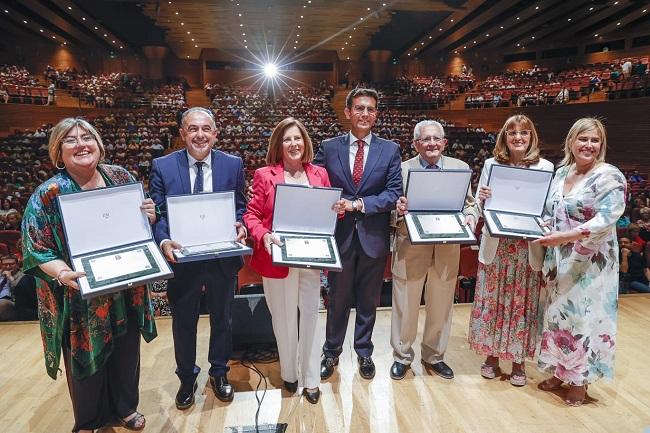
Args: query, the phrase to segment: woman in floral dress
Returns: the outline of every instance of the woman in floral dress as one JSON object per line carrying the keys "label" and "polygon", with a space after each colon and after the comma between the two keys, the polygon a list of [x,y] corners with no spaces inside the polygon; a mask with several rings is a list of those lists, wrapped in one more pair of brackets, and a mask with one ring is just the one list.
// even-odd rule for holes
{"label": "woman in floral dress", "polygon": [[[73,432],[89,432],[116,421],[131,430],[142,430],[145,425],[145,417],[137,411],[140,350],[140,335],[150,342],[156,335],[152,306],[148,291],[144,286],[136,287],[114,294],[98,296],[89,300],[82,299],[77,282],[84,273],[73,271],[63,230],[61,216],[56,204],[56,196],[60,194],[133,182],[132,176],[122,167],[99,164],[104,155],[104,148],[98,132],[82,118],[68,118],[61,121],[52,129],[49,144],[49,156],[59,172],[39,186],[32,195],[25,211],[22,226],[24,272],[35,276],[37,283],[38,311],[48,374],[56,380],[62,352],[75,421]],[[155,207],[152,199],[146,199],[141,206],[151,224],[156,220]]]}
{"label": "woman in floral dress", "polygon": [[[538,330],[538,305],[542,281],[541,270],[544,253],[542,247],[523,240],[492,238],[484,227],[480,248],[476,292],[470,320],[469,333],[470,348],[487,357],[480,369],[483,378],[492,379],[500,374],[499,360],[512,361],[511,385],[522,386],[526,383],[524,360],[535,356],[536,338]],[[487,182],[491,165],[500,164],[553,171],[553,164],[539,156],[537,132],[531,120],[524,115],[516,115],[507,119],[497,138],[493,157],[487,160],[483,168],[478,188],[478,196],[482,204],[491,194]]]}
{"label": "woman in floral dress", "polygon": [[568,405],[579,406],[585,401],[587,384],[603,377],[612,378],[616,340],[617,303],[619,278],[619,251],[616,233],[616,222],[625,210],[626,178],[617,168],[605,162],[606,136],[604,127],[598,119],[584,118],[577,121],[568,132],[564,147],[565,157],[555,175],[545,209],[550,216],[553,232],[537,242],[548,247],[543,270],[548,289],[548,300],[542,324],[541,344],[538,363],[541,370],[554,375],[538,384],[540,389],[547,391],[560,389],[563,383],[570,385],[564,400]]}

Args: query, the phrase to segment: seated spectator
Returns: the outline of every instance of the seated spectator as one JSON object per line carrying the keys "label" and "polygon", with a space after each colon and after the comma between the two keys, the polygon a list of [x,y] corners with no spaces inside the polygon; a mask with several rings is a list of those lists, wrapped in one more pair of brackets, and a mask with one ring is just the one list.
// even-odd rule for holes
{"label": "seated spectator", "polygon": [[638,245],[640,251],[644,251],[647,241],[643,239],[640,235],[640,227],[636,224],[633,223],[628,226],[627,231],[627,236],[632,242],[634,244]]}
{"label": "seated spectator", "polygon": [[619,271],[620,275],[619,279],[621,284],[619,290],[622,293],[628,293],[631,291],[643,293],[650,293],[650,286],[648,285],[650,276],[650,269],[648,269],[645,259],[630,239],[626,237],[619,238],[619,260],[620,264]]}
{"label": "seated spectator", "polygon": [[632,174],[628,177],[628,181],[631,183],[637,183],[644,182],[645,180],[640,174],[638,170],[634,170]]}
{"label": "seated spectator", "polygon": [[639,226],[641,232],[648,232],[650,235],[650,208],[648,207],[643,207],[640,211],[640,217],[642,218],[636,221],[636,225]]}
{"label": "seated spectator", "polygon": [[29,320],[37,320],[37,300],[36,295],[35,280],[33,276],[24,274],[20,270],[21,265],[17,257],[13,255],[6,255],[0,259],[1,263],[0,286],[0,321]]}

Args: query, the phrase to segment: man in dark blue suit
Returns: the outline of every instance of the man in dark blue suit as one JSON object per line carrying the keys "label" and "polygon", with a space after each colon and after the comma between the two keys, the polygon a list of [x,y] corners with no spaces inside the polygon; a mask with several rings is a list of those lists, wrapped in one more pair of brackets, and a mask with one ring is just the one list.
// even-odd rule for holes
{"label": "man in dark blue suit", "polygon": [[206,192],[235,191],[238,240],[243,240],[247,234],[241,222],[246,205],[244,190],[244,170],[241,158],[211,149],[216,141],[217,130],[212,112],[203,108],[195,107],[183,112],[180,134],[187,148],[153,160],[150,182],[150,193],[157,206],[162,210],[162,215],[154,227],[154,234],[167,260],[171,262],[175,277],[169,281],[167,292],[173,318],[172,327],[177,368],[176,372],[181,382],[176,398],[176,408],[186,409],[194,405],[194,394],[197,388],[196,379],[200,369],[196,364],[196,348],[197,326],[201,296],[205,286],[206,301],[210,314],[210,336],[208,358],[210,365],[210,384],[217,398],[223,401],[231,401],[235,393],[227,378],[228,363],[232,348],[232,337],[230,308],[236,286],[237,273],[242,266],[241,256],[177,264],[172,251],[183,247],[170,237],[166,209],[166,196]]}
{"label": "man in dark blue suit", "polygon": [[375,376],[375,367],[371,357],[373,351],[372,334],[381,291],[384,268],[389,251],[390,213],[402,191],[401,159],[398,145],[393,142],[379,138],[371,133],[377,114],[378,96],[376,90],[358,88],[351,91],[346,98],[345,114],[352,124],[351,133],[323,141],[313,163],[326,167],[332,186],[342,188],[347,212],[338,221],[335,234],[342,261],[342,272],[329,272],[329,288],[326,333],[326,339],[323,349],[324,356],[321,365],[321,378],[326,379],[332,375],[342,349],[351,307],[356,307],[356,319],[354,337],[354,348],[358,356],[360,375],[368,380]]}

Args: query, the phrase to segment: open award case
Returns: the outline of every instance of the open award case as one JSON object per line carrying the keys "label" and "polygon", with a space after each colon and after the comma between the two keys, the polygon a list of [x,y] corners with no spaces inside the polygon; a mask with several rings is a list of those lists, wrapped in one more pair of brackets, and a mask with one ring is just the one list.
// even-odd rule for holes
{"label": "open award case", "polygon": [[66,242],[74,271],[85,272],[86,276],[78,279],[81,296],[86,299],[140,285],[157,280],[170,278],[174,275],[155,242],[149,221],[140,208],[144,198],[143,188],[141,182],[59,195],[57,201],[62,218]]}
{"label": "open award case", "polygon": [[553,175],[551,171],[501,165],[491,165],[488,181],[488,185],[491,189],[491,197],[486,200],[483,208],[483,212],[486,226],[491,236],[524,239],[538,239],[543,237],[544,233],[550,230],[542,225],[542,215]]}
{"label": "open award case", "polygon": [[241,243],[236,241],[237,231],[235,226],[236,220],[235,196],[233,191],[184,195],[168,196],[166,200],[170,238],[184,247],[173,252],[178,263],[205,260],[235,256],[247,255],[252,253],[252,249]]}
{"label": "open award case", "polygon": [[282,246],[272,244],[272,264],[283,266],[333,270],[340,271],[342,267],[338,249],[334,236],[337,219],[337,215],[332,209],[332,205],[340,199],[342,190],[338,188],[312,187],[307,186],[284,184],[277,184],[276,189],[272,228],[273,234],[280,239]]}
{"label": "open award case", "polygon": [[406,193],[409,211],[404,217],[411,244],[418,244],[455,243],[463,244],[476,242],[476,238],[470,227],[464,224],[464,216],[462,212],[470,183],[472,170],[458,169],[442,170],[410,169],[408,175]]}

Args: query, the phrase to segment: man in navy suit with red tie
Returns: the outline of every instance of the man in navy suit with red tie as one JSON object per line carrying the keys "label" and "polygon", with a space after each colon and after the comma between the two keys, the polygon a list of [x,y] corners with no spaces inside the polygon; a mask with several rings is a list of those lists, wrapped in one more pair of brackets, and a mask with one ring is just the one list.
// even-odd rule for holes
{"label": "man in navy suit with red tie", "polygon": [[371,357],[373,351],[372,334],[383,281],[383,274],[389,249],[390,213],[402,191],[401,159],[398,144],[380,138],[370,132],[377,118],[378,94],[374,89],[356,88],[347,95],[345,114],[352,124],[351,133],[323,141],[313,163],[326,167],[332,186],[344,189],[342,195],[346,205],[346,213],[338,221],[335,234],[342,261],[342,271],[328,273],[329,286],[326,335],[321,366],[321,378],[325,379],[331,376],[341,354],[351,307],[356,307],[356,317],[354,337],[354,348],[358,356],[360,376],[369,380],[374,377],[375,367]]}
{"label": "man in navy suit with red tie", "polygon": [[234,294],[238,272],[242,265],[241,256],[184,263],[176,263],[172,250],[183,248],[175,240],[170,239],[166,207],[166,197],[170,195],[195,194],[207,192],[234,191],[238,235],[237,240],[243,240],[247,234],[241,222],[246,205],[244,190],[244,170],[241,158],[212,149],[216,141],[217,130],[212,112],[206,108],[194,107],[184,112],[182,116],[180,134],[187,148],[154,160],[150,180],[150,193],[157,206],[162,210],[162,215],[154,227],[154,235],[168,261],[172,262],[174,278],[169,280],[167,292],[173,318],[172,327],[176,364],[176,371],[181,383],[176,396],[176,407],[182,410],[194,405],[194,394],[197,388],[196,379],[200,369],[196,364],[196,339],[200,302],[204,286],[208,309],[210,313],[210,336],[208,356],[210,384],[217,398],[223,401],[231,401],[235,393],[227,378],[227,365],[232,349],[232,336],[230,307]]}

